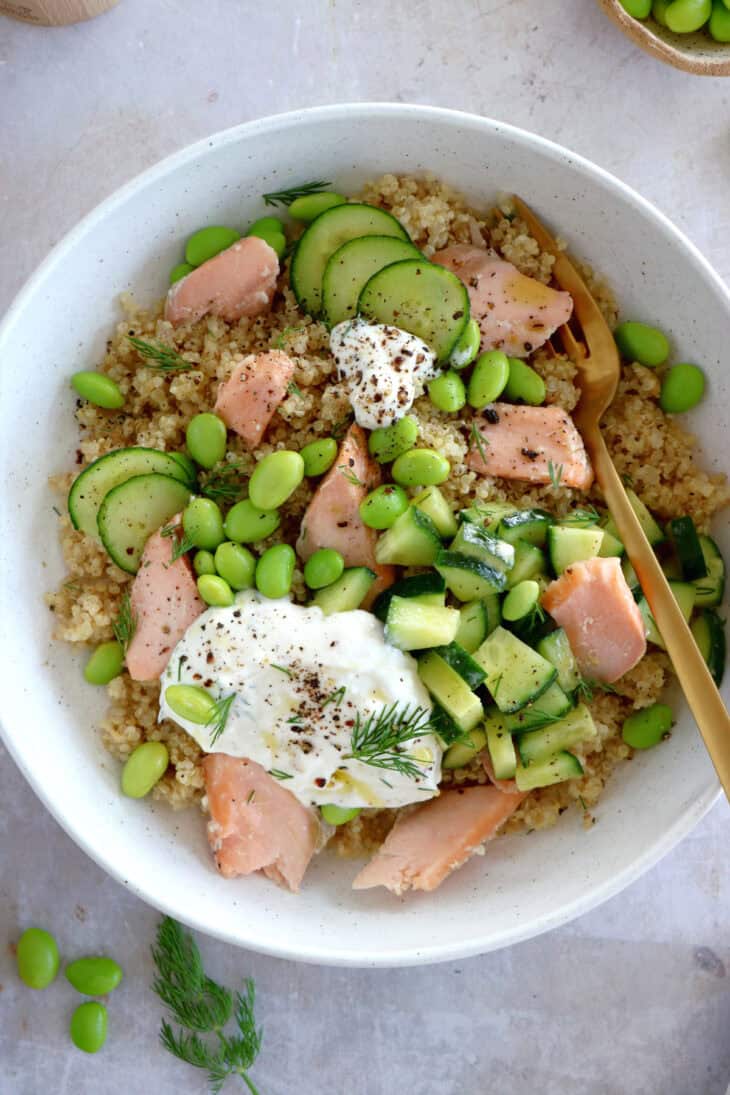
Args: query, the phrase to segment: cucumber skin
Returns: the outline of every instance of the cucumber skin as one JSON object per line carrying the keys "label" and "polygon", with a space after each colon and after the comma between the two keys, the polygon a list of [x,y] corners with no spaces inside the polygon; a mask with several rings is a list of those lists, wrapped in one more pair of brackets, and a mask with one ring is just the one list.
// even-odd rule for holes
{"label": "cucumber skin", "polygon": [[[313,599],[313,603],[322,609],[326,616],[341,611],[352,611],[359,607],[376,578],[376,573],[366,567],[352,567],[344,570],[341,576],[331,585],[317,591]],[[362,593],[357,604],[352,603],[359,591],[357,585],[361,586]],[[338,600],[341,597],[345,603],[345,608],[339,607]],[[353,581],[355,585],[355,597],[352,593]]]}
{"label": "cucumber skin", "polygon": [[413,597],[431,593],[445,593],[445,581],[436,573],[425,573],[402,579],[394,583],[378,595],[372,607],[373,614],[384,623],[387,617],[388,608],[393,596],[406,597]]}
{"label": "cucumber skin", "polygon": [[[178,479],[156,473],[142,476],[134,476],[111,489],[104,497],[97,516],[99,535],[105,549],[117,566],[128,573],[136,574],[147,540],[178,512],[185,508],[191,496],[190,488]],[[117,524],[124,524],[115,508],[126,502],[130,516],[133,512],[138,522],[140,513],[139,503],[133,500],[129,491],[144,490],[146,486],[160,490],[166,487],[171,493],[171,500],[163,515],[145,527],[141,526],[133,533],[124,548],[117,544]],[[172,497],[173,487],[177,495],[176,499]],[[152,484],[151,480],[167,481]]]}

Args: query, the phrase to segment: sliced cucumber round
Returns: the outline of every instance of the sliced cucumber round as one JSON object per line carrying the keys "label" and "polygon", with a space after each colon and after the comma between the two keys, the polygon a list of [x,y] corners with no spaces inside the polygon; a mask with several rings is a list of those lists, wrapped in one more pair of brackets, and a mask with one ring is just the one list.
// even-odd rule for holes
{"label": "sliced cucumber round", "polygon": [[363,236],[349,241],[332,254],[327,262],[322,279],[322,311],[326,324],[331,327],[355,316],[361,291],[372,276],[387,265],[409,258],[419,258],[420,252],[413,244],[393,236]]}
{"label": "sliced cucumber round", "polygon": [[322,305],[322,284],[325,268],[330,257],[346,242],[361,236],[387,236],[409,241],[406,231],[392,215],[376,207],[364,204],[349,203],[326,210],[313,221],[298,241],[291,263],[290,281],[298,302],[305,311],[314,316],[319,315]]}
{"label": "sliced cucumber round", "polygon": [[153,474],[135,476],[116,486],[105,496],[99,509],[97,521],[101,541],[114,562],[122,569],[130,573],[137,572],[144,547],[150,536],[186,506],[191,496],[190,486],[166,474]]}
{"label": "sliced cucumber round", "polygon": [[420,337],[436,353],[439,360],[447,360],[470,318],[470,307],[467,289],[457,276],[444,267],[429,263],[424,259],[407,259],[387,266],[371,277],[362,290],[358,303],[358,311],[364,316],[377,322],[391,324]]}
{"label": "sliced cucumber round", "polygon": [[131,447],[114,451],[99,458],[82,471],[72,485],[68,498],[68,510],[74,527],[98,540],[97,515],[103,499],[115,487],[133,477],[155,473],[171,477],[190,486],[194,483],[189,470],[180,460],[178,454],[169,454],[154,449],[141,447]]}

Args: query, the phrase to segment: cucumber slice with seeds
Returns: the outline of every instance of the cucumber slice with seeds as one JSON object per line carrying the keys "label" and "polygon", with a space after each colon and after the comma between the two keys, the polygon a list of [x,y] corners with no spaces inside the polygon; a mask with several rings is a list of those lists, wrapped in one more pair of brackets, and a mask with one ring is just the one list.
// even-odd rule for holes
{"label": "cucumber slice with seeds", "polygon": [[99,509],[97,521],[100,538],[109,555],[120,568],[129,573],[137,573],[143,550],[148,539],[176,514],[185,508],[191,496],[190,486],[169,475],[153,474],[134,476],[115,487],[106,494]]}
{"label": "cucumber slice with seeds", "polygon": [[337,249],[328,259],[322,279],[322,312],[325,323],[331,327],[355,316],[361,291],[372,276],[384,267],[407,258],[417,258],[421,255],[416,247],[406,240],[391,236],[366,235],[350,240]]}

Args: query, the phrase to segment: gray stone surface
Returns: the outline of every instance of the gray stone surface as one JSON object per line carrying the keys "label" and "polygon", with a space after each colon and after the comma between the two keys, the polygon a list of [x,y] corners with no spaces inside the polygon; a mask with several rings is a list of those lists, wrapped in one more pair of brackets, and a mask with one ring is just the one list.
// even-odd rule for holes
{"label": "gray stone surface", "polygon": [[[228,0],[123,0],[114,12],[92,23],[62,30],[40,30],[0,18],[0,310],[59,236],[108,192],[163,155],[213,131],[263,114],[334,101],[377,99],[429,103],[476,111],[530,128],[579,150],[639,189],[685,229],[725,278],[730,278],[730,81],[691,79],[646,58],[625,41],[588,0],[531,0],[371,1],[323,0],[255,6]],[[266,1044],[255,1073],[262,1095],[333,1093],[345,1095],[584,1095],[724,1095],[730,1075],[730,870],[727,864],[728,805],[723,802],[659,867],[606,905],[559,931],[500,953],[438,967],[390,971],[329,970],[276,961],[203,940],[212,971],[230,980],[250,974],[257,980]],[[151,993],[148,949],[158,916],[107,877],[69,841],[0,752],[0,1095],[115,1095],[122,1092],[204,1092],[204,1079],[170,1059],[155,1043],[160,1009]],[[74,993],[60,981],[44,994],[32,994],[17,983],[10,948],[20,929],[32,923],[52,925],[67,955],[110,949],[124,965],[127,980],[110,1001],[110,1038],[103,1055],[87,1059],[69,1045],[66,1029]]]}

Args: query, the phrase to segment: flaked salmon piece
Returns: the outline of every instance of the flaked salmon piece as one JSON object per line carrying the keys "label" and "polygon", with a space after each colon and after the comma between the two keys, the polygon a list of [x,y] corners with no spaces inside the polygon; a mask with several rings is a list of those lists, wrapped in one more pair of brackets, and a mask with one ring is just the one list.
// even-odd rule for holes
{"label": "flaked salmon piece", "polygon": [[278,406],[285,398],[295,370],[294,362],[283,351],[271,350],[260,354],[249,355],[236,365],[230,377],[220,385],[214,409],[224,422],[242,438],[251,451],[258,446]]}
{"label": "flaked salmon piece", "polygon": [[297,547],[298,554],[305,561],[317,550],[324,547],[335,549],[341,553],[347,567],[367,566],[378,575],[364,603],[364,607],[369,607],[377,595],[395,581],[394,567],[375,563],[376,531],[364,525],[359,513],[359,506],[369,492],[379,484],[381,479],[380,467],[369,454],[365,432],[360,426],[353,424],[343,439],[334,464],[317,489],[303,517]]}
{"label": "flaked salmon piece", "polygon": [[452,270],[466,285],[469,295],[472,315],[478,322],[482,336],[481,350],[498,349],[513,357],[525,357],[544,344],[558,327],[568,321],[573,309],[573,300],[568,292],[556,290],[522,273],[513,265],[500,257],[493,251],[467,244],[454,244],[435,254],[431,260]]}
{"label": "flaked salmon piece", "polygon": [[[189,626],[207,608],[198,593],[195,579],[189,560],[184,555],[171,562],[175,541],[174,537],[163,537],[159,530],[148,539],[141,557],[139,569],[132,583],[130,598],[130,609],[136,624],[133,636],[126,652],[126,666],[132,679],[146,681],[158,678],[168,664],[172,651]],[[182,517],[178,514],[169,521],[168,525],[178,524]]]}
{"label": "flaked salmon piece", "polygon": [[558,478],[561,485],[587,491],[593,480],[593,471],[581,437],[569,414],[558,406],[540,406],[516,405],[497,402],[486,408],[476,423],[483,441],[482,447],[474,446],[467,455],[467,466],[481,474],[522,481],[548,484]]}
{"label": "flaked salmon piece", "polygon": [[640,661],[646,651],[646,639],[643,619],[622,571],[619,559],[595,557],[568,567],[563,574],[549,585],[542,597],[542,605],[565,631],[582,674],[587,678],[608,683],[615,681]]}
{"label": "flaked salmon piece", "polygon": [[165,318],[175,326],[185,323],[193,323],[210,313],[232,323],[244,316],[254,317],[269,310],[274,296],[279,269],[279,261],[276,252],[262,238],[251,236],[242,239],[202,264],[170,287],[165,304]]}
{"label": "flaked salmon piece", "polygon": [[444,792],[408,813],[400,814],[383,844],[374,857],[354,879],[353,889],[362,889],[383,886],[399,895],[410,889],[432,891],[454,870],[460,866],[486,841],[492,838],[525,797],[523,793],[507,794],[493,787],[477,786]]}
{"label": "flaked salmon piece", "polygon": [[296,893],[317,846],[321,830],[316,811],[303,805],[261,766],[252,760],[217,753],[206,755],[203,760],[206,790],[211,818],[207,828],[208,838],[219,872],[227,879],[261,870],[271,879]]}
{"label": "flaked salmon piece", "polygon": [[488,751],[485,750],[480,759],[484,769],[491,783],[495,788],[503,793],[512,794],[519,793],[515,779],[497,779],[494,773],[494,769]]}

